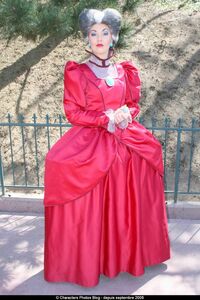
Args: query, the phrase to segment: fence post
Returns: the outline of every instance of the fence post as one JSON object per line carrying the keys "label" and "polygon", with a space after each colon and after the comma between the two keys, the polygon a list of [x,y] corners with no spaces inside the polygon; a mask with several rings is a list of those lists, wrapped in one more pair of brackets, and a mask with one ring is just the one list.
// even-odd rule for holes
{"label": "fence post", "polygon": [[1,146],[0,148],[0,177],[1,191],[1,195],[5,195],[4,181],[3,172],[3,166],[1,154]]}
{"label": "fence post", "polygon": [[175,176],[175,180],[174,197],[174,203],[177,203],[178,191],[179,180],[180,168],[180,154],[181,140],[181,136],[182,128],[181,130],[182,119],[178,119],[178,123],[177,136],[177,141],[176,158],[176,163]]}

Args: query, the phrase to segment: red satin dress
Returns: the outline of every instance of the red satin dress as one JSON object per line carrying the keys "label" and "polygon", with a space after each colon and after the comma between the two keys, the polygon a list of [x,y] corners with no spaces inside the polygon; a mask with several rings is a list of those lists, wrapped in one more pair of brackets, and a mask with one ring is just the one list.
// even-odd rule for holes
{"label": "red satin dress", "polygon": [[[145,267],[160,263],[170,258],[170,247],[165,204],[163,176],[162,147],[158,140],[143,126],[134,119],[139,112],[140,86],[140,79],[138,69],[129,61],[116,64],[118,75],[113,86],[108,86],[104,79],[98,79],[87,64],[68,61],[65,68],[64,81],[64,108],[66,116],[72,126],[52,147],[46,155],[44,180],[45,232],[44,279],[53,282],[69,282],[88,287],[93,287],[99,283],[100,274],[113,278],[121,272],[127,272],[137,277],[144,273]],[[113,134],[106,129],[110,118],[103,112],[110,108],[114,110],[125,104],[131,109],[132,121],[126,129],[117,128]]]}

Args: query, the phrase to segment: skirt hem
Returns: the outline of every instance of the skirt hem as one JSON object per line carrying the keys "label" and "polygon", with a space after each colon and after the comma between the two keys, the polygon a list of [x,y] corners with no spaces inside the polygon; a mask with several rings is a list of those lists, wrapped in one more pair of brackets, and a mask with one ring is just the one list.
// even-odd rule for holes
{"label": "skirt hem", "polygon": [[69,283],[79,285],[87,288],[91,288],[96,286],[100,283],[99,282],[100,275],[103,275],[111,279],[115,278],[116,277],[121,273],[127,273],[133,276],[133,277],[137,277],[141,276],[145,274],[145,268],[160,264],[165,262],[165,261],[170,259],[170,255],[165,258],[158,261],[159,262],[154,262],[144,266],[142,272],[133,272],[127,269],[122,270],[118,271],[115,274],[111,275],[107,274],[109,273],[103,272],[99,273],[98,281],[92,284],[85,284],[82,282],[70,280],[61,280],[57,279],[51,280],[52,279],[47,279],[47,277],[44,277],[44,278],[47,282],[62,283]]}

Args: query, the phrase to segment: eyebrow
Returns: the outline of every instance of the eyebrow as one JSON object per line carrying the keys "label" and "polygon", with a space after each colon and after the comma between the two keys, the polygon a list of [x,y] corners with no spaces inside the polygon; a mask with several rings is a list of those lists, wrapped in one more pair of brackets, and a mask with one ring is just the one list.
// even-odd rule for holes
{"label": "eyebrow", "polygon": [[[102,31],[106,30],[110,30],[108,28],[104,28],[103,30],[102,28]],[[97,31],[93,29],[93,30],[90,31],[95,31],[95,32]]]}

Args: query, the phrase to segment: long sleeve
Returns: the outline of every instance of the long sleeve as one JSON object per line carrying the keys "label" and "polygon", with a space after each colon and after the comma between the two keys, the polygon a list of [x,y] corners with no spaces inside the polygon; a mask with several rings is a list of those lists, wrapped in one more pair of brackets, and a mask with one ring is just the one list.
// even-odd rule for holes
{"label": "long sleeve", "polygon": [[140,108],[138,102],[140,101],[141,93],[141,82],[138,69],[135,67],[131,61],[126,61],[121,63],[122,67],[123,66],[125,72],[126,84],[126,97],[125,104],[129,107],[132,118],[134,118],[139,114],[140,110]]}
{"label": "long sleeve", "polygon": [[64,74],[64,97],[63,101],[65,114],[68,120],[72,125],[85,126],[97,127],[98,126],[106,128],[107,124],[108,124],[109,120],[108,116],[102,111],[86,110],[86,106],[85,89],[87,85],[87,80],[79,69],[79,64],[73,61],[68,61],[66,64]]}

